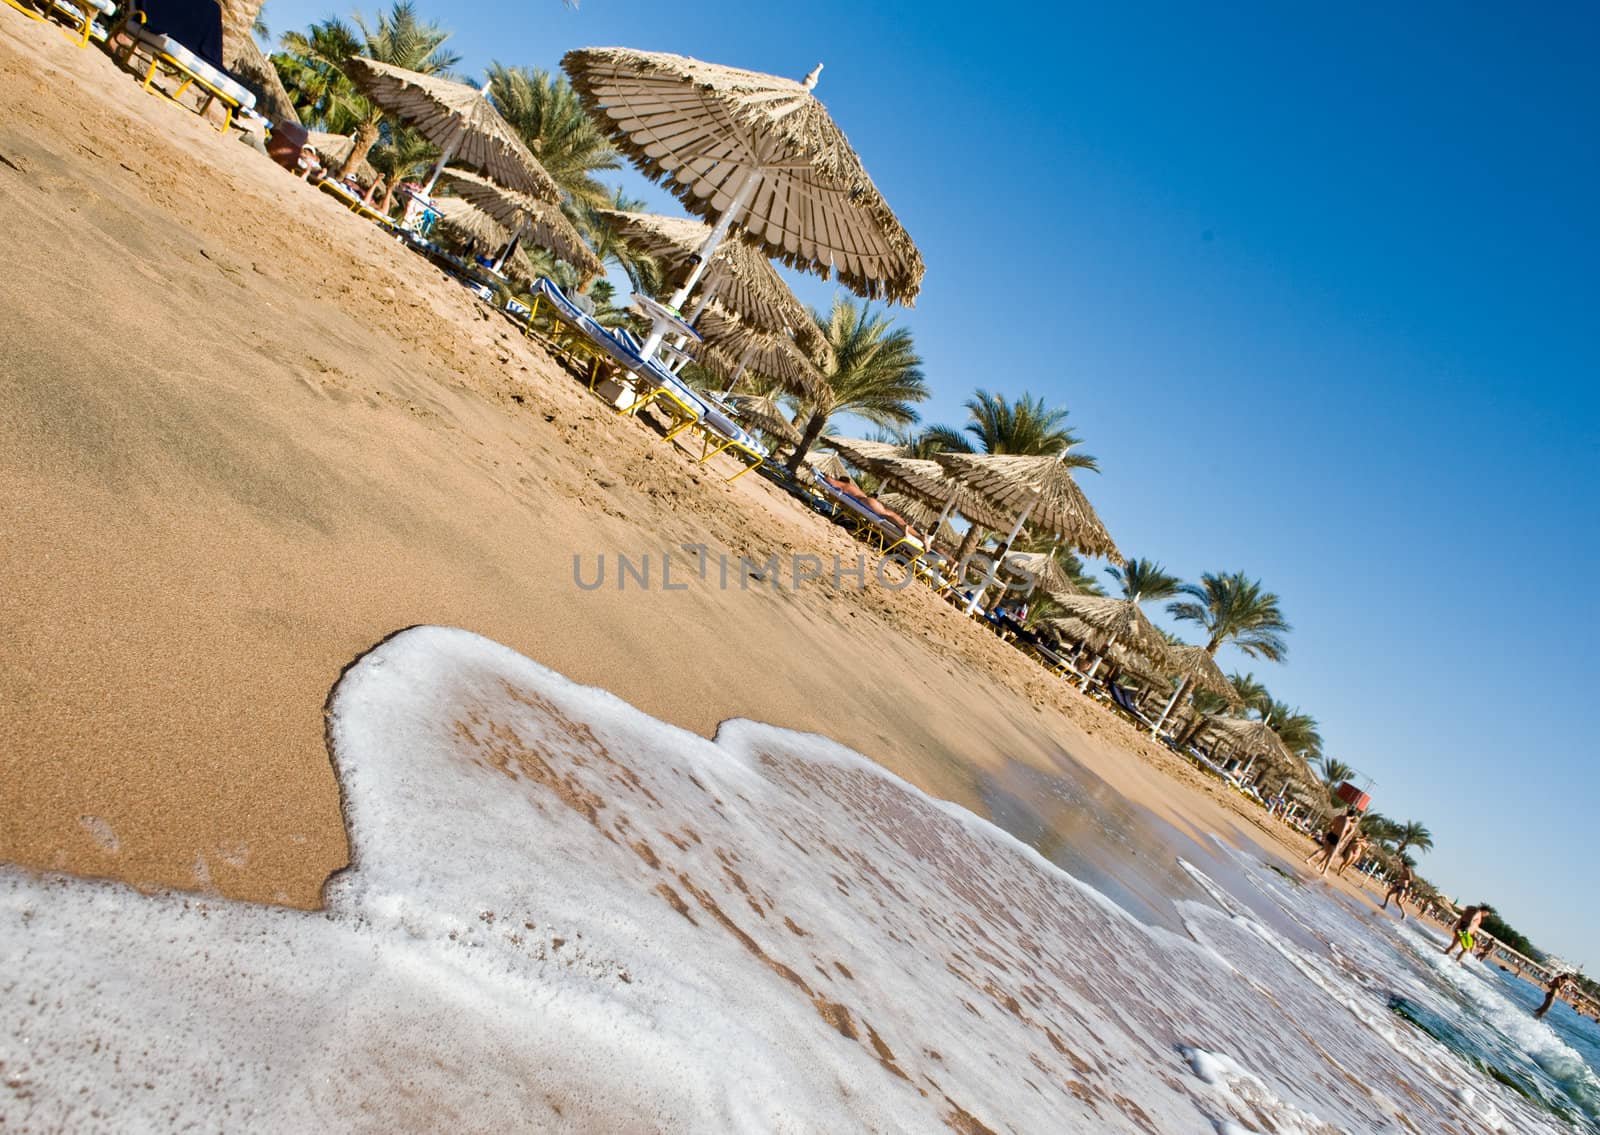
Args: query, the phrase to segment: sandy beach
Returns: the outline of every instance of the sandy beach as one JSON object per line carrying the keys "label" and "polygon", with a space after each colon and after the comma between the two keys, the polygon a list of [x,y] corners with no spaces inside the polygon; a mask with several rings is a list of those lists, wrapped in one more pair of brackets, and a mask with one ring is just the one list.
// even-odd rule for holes
{"label": "sandy beach", "polygon": [[324,735],[324,702],[344,667],[387,636],[414,624],[454,625],[486,635],[581,682],[604,686],[658,718],[708,736],[730,717],[827,734],[936,796],[985,812],[980,780],[1017,761],[1048,775],[1065,752],[1128,798],[1190,832],[1274,841],[1276,826],[920,588],[721,588],[585,590],[574,584],[574,557],[659,556],[693,543],[736,558],[805,552],[852,561],[862,548],[754,475],[724,483],[736,467],[721,457],[704,467],[637,422],[616,417],[507,322],[372,226],[185,110],[145,94],[102,55],[10,19],[0,22],[0,200],[12,226],[1,333],[0,494],[9,536],[0,548],[4,763],[0,792],[0,858],[27,866],[309,908],[349,856]]}

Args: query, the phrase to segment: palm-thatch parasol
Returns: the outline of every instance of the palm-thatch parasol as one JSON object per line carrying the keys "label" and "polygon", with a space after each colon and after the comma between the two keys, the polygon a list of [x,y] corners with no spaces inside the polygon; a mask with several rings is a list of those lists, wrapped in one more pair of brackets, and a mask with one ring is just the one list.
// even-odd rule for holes
{"label": "palm-thatch parasol", "polygon": [[1262,758],[1292,778],[1311,786],[1318,785],[1318,780],[1303,758],[1289,749],[1267,721],[1208,715],[1203,728],[1219,735],[1223,746],[1248,757],[1246,772],[1257,757]]}
{"label": "palm-thatch parasol", "polygon": [[[541,201],[504,188],[481,176],[462,170],[451,169],[444,171],[443,177],[456,196],[474,205],[511,232],[511,244],[526,240],[549,251],[588,278],[602,274],[603,266],[593,251],[556,204]],[[509,242],[504,253],[494,267],[498,272],[512,249]]]}
{"label": "palm-thatch parasol", "polygon": [[791,445],[799,445],[801,435],[776,401],[764,395],[746,394],[733,394],[722,397],[735,416],[748,426]]}
{"label": "palm-thatch parasol", "polygon": [[808,468],[838,480],[849,476],[849,471],[840,458],[838,454],[831,452],[827,453],[813,452],[807,454],[803,461]]}
{"label": "palm-thatch parasol", "polygon": [[[448,197],[435,201],[435,207],[439,214],[439,226],[462,243],[473,243],[484,248],[498,248],[507,244],[511,236],[499,223],[475,206],[460,198]],[[518,248],[509,260],[518,273],[531,280],[538,274],[523,249]]]}
{"label": "palm-thatch parasol", "polygon": [[1144,614],[1138,603],[1131,599],[1056,592],[1051,591],[1049,596],[1065,614],[1104,636],[1104,646],[1099,650],[1094,664],[1084,679],[1085,686],[1093,679],[1105,654],[1118,644],[1160,666],[1165,666],[1168,647],[1165,639]]}
{"label": "palm-thatch parasol", "polygon": [[1079,590],[1076,584],[1065,572],[1056,556],[1050,553],[1033,553],[1013,552],[1006,555],[1002,563],[1002,570],[1030,581],[1029,593],[1041,589],[1049,593],[1078,594]]}
{"label": "palm-thatch parasol", "polygon": [[[941,453],[934,458],[953,476],[999,509],[1017,517],[1002,549],[1002,559],[1012,546],[1025,523],[1031,523],[1035,529],[1059,537],[1085,553],[1105,556],[1120,565],[1124,559],[1065,463],[1066,449],[1054,456]],[[974,590],[966,609],[969,614],[976,610],[984,592],[993,581],[998,564],[992,563],[982,584]]]}
{"label": "palm-thatch parasol", "polygon": [[906,456],[904,448],[893,443],[874,440],[828,436],[820,439],[820,443],[834,449],[847,460],[864,469],[876,472],[875,466],[880,460],[888,458],[902,458]]}
{"label": "palm-thatch parasol", "polygon": [[[666,305],[680,309],[735,221],[764,251],[793,268],[839,280],[859,296],[910,303],[919,290],[924,267],[920,253],[871,180],[845,136],[813,93],[821,66],[799,81],[716,65],[676,55],[617,48],[589,48],[569,52],[561,62],[582,101],[615,142],[650,177],[669,188],[690,211],[716,221],[697,253],[700,260]],[[655,331],[646,346],[647,357],[664,332]]]}
{"label": "palm-thatch parasol", "polygon": [[982,528],[997,529],[1006,527],[1014,519],[998,510],[983,497],[951,477],[938,462],[928,459],[889,455],[877,458],[871,466],[874,472],[897,485],[903,491],[920,497],[941,510],[944,517],[957,513]]}
{"label": "palm-thatch parasol", "polygon": [[430,195],[442,169],[453,160],[480,171],[501,185],[552,203],[561,201],[561,189],[519,136],[488,100],[488,90],[357,56],[344,65],[348,74],[374,103],[403,120],[442,151],[423,192]]}
{"label": "palm-thatch parasol", "polygon": [[1181,696],[1188,690],[1197,686],[1210,691],[1224,698],[1230,706],[1236,707],[1243,704],[1240,696],[1207,650],[1202,646],[1182,645],[1169,648],[1171,676],[1178,678],[1179,683],[1152,728],[1152,736],[1156,736]]}
{"label": "palm-thatch parasol", "polygon": [[813,396],[825,382],[823,375],[801,347],[785,334],[763,331],[723,310],[719,302],[703,312],[695,327],[704,338],[696,361],[729,383],[728,390],[732,391],[747,369],[776,380],[789,392],[803,396]]}
{"label": "palm-thatch parasol", "polygon": [[[828,350],[811,315],[777,273],[764,253],[746,238],[723,241],[706,267],[701,295],[702,306],[713,297],[724,308],[757,329],[781,334],[791,332],[801,337],[807,350],[821,352]],[[671,280],[686,276],[699,264],[698,253],[709,235],[711,227],[695,219],[613,210],[597,210],[599,216],[622,232],[627,239],[662,264]],[[706,330],[698,318],[690,317],[700,331]]]}

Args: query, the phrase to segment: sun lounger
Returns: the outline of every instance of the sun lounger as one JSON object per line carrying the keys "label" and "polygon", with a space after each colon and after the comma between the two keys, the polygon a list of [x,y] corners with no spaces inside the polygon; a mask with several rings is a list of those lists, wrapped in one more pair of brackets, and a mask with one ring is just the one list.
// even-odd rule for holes
{"label": "sun lounger", "polygon": [[384,229],[392,231],[397,229],[395,223],[388,217],[367,203],[363,198],[331,178],[325,178],[319,184],[319,188],[333,197],[346,207],[356,214],[374,222]]}
{"label": "sun lounger", "polygon": [[[230,129],[235,111],[254,108],[256,96],[228,74],[221,64],[221,33],[220,10],[214,3],[197,4],[190,0],[145,1],[141,7],[131,8],[119,29],[130,39],[124,62],[131,63],[133,54],[142,50],[152,59],[142,84],[146,90],[177,102],[193,86],[205,95],[198,111],[203,115],[213,101],[220,102],[225,110],[222,132]],[[154,86],[158,70],[181,80],[177,88],[169,93]]]}
{"label": "sun lounger", "polygon": [[[70,22],[72,26],[68,33],[81,47],[86,47],[92,37],[105,41],[108,37],[109,20],[116,15],[117,7],[113,0],[40,0],[41,9],[37,10],[29,7],[18,0],[4,0],[12,7],[34,20],[44,20],[47,12],[52,11]],[[108,22],[107,27],[103,27],[95,22],[96,16],[104,16]]]}

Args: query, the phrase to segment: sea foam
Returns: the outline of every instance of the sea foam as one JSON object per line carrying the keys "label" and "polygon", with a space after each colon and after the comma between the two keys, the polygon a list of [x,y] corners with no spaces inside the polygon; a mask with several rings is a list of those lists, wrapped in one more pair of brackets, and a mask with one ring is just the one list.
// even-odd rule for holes
{"label": "sea foam", "polygon": [[419,627],[383,643],[344,676],[331,702],[330,738],[345,798],[354,864],[328,887],[326,912],[305,913],[10,871],[0,872],[0,1115],[7,1130],[265,1126],[280,1129],[512,1128],[549,1130],[1298,1132],[1464,1130],[1492,1111],[1515,1131],[1558,1130],[1515,1095],[1422,1047],[1386,1042],[1321,962],[1305,960],[1239,911],[1186,903],[1184,917],[1196,940],[1143,926],[994,826],[914,789],[856,754],[816,737],[733,721],[712,741],[675,729],[468,632]]}

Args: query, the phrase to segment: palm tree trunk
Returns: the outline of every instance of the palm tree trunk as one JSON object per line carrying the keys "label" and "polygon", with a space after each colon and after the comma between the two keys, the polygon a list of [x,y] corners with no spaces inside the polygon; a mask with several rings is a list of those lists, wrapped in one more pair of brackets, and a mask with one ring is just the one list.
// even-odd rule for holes
{"label": "palm tree trunk", "polygon": [[986,530],[975,524],[971,524],[955,556],[955,564],[962,578],[958,583],[965,583],[965,567],[987,534]]}
{"label": "palm tree trunk", "polygon": [[336,176],[343,178],[350,175],[365,162],[369,153],[380,137],[379,120],[370,120],[361,124],[356,131],[352,150]]}
{"label": "palm tree trunk", "polygon": [[820,436],[828,421],[828,415],[820,410],[813,413],[807,424],[800,441],[788,462],[787,469],[791,476],[796,475],[804,458]]}

